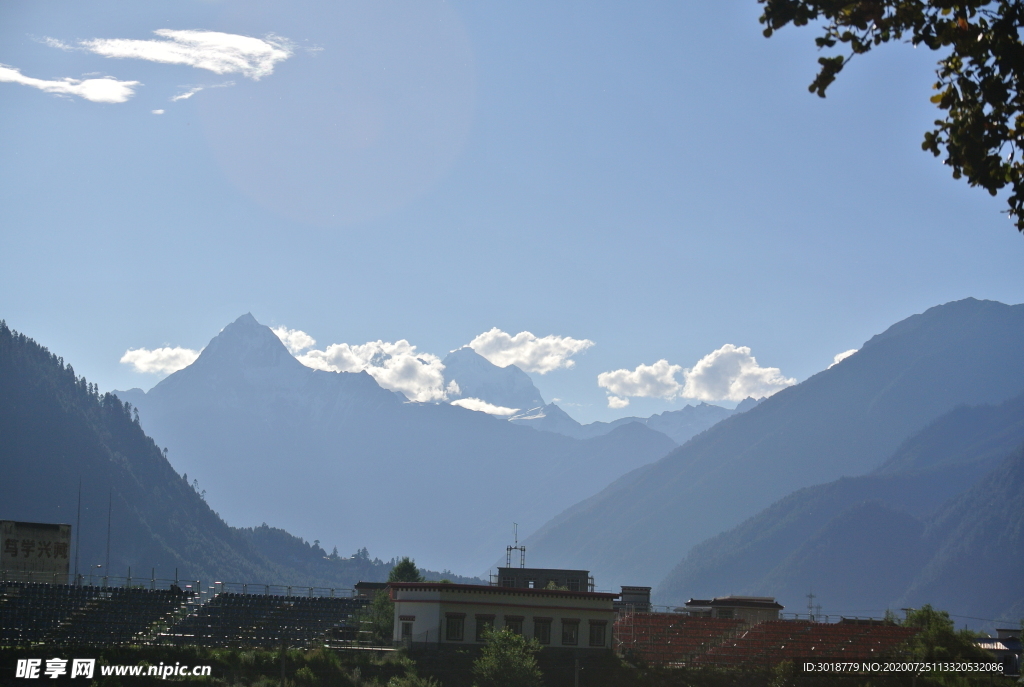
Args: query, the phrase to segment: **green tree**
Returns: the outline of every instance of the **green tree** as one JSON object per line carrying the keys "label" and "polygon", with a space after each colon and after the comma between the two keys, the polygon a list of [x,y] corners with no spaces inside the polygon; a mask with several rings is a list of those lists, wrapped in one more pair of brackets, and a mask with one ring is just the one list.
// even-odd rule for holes
{"label": "green tree", "polygon": [[374,596],[370,604],[356,616],[360,629],[369,632],[374,643],[381,644],[391,644],[393,640],[394,626],[394,605],[387,590],[379,590]]}
{"label": "green tree", "polygon": [[[394,625],[394,604],[387,590],[382,590],[377,592],[369,606],[357,616],[361,629],[369,631],[374,642],[381,644],[389,644],[393,641]],[[424,582],[423,578],[415,564],[414,560],[408,557],[404,557],[393,566],[389,573],[388,582]]]}
{"label": "green tree", "polygon": [[826,90],[853,56],[867,52],[881,44],[900,40],[941,52],[932,100],[944,114],[924,136],[922,148],[936,156],[945,153],[944,163],[951,168],[954,178],[965,177],[970,186],[980,186],[992,195],[1009,185],[1008,212],[1019,231],[1024,232],[1024,95],[1020,90],[1024,67],[1024,49],[1018,29],[1024,22],[1024,0],[757,0],[765,6],[760,19],[767,37],[786,25],[803,26],[813,22],[822,26],[822,33],[814,40],[820,49],[832,49],[841,44],[845,53],[819,57],[820,70],[808,89],[824,98]]}
{"label": "green tree", "polygon": [[403,557],[392,569],[389,574],[388,582],[421,582],[425,581],[415,564],[414,560],[408,557]]}
{"label": "green tree", "polygon": [[529,639],[506,628],[499,631],[489,630],[484,633],[485,644],[478,659],[474,662],[473,671],[475,687],[539,687],[542,683],[542,676],[534,655],[542,649],[536,639]]}
{"label": "green tree", "polygon": [[957,660],[988,661],[992,658],[988,653],[981,649],[972,641],[977,635],[967,630],[956,631],[954,623],[947,612],[934,610],[929,604],[921,608],[908,610],[903,626],[919,628],[920,632],[910,640],[909,647],[915,659],[926,661],[950,661]]}
{"label": "green tree", "polygon": [[432,677],[420,677],[415,674],[398,677],[393,677],[387,682],[387,687],[441,687],[441,683]]}

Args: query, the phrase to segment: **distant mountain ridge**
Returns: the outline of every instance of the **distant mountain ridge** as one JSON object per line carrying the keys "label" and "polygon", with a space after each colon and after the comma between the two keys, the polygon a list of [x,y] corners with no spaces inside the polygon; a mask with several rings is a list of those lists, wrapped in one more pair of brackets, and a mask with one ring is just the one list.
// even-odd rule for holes
{"label": "distant mountain ridge", "polygon": [[229,521],[240,526],[269,521],[311,539],[343,543],[358,534],[352,548],[371,540],[377,550],[401,551],[426,566],[480,573],[507,544],[513,521],[526,532],[621,474],[661,457],[675,446],[668,437],[637,424],[588,441],[532,430],[483,413],[448,405],[404,402],[365,373],[334,373],[307,368],[294,359],[271,330],[247,314],[222,329],[192,365],[170,375],[145,394],[125,394],[139,408],[143,428],[168,449],[174,467],[198,479]]}
{"label": "distant mountain ridge", "polygon": [[727,409],[702,402],[698,405],[652,415],[648,418],[626,417],[610,422],[595,422],[584,425],[577,422],[556,405],[551,404],[511,418],[512,422],[544,431],[550,431],[581,439],[591,438],[605,434],[620,426],[631,423],[639,423],[664,434],[681,446],[695,436],[734,414],[744,412],[757,405],[761,401],[748,397],[733,409]]}
{"label": "distant mountain ridge", "polygon": [[725,418],[738,412],[744,412],[758,403],[754,398],[746,399],[734,411],[704,403],[654,415],[648,418],[626,417],[610,422],[593,422],[584,426],[555,404],[547,404],[528,375],[515,365],[500,368],[467,346],[450,353],[444,360],[444,379],[449,403],[463,399],[477,399],[510,411],[506,418],[512,423],[580,439],[589,439],[604,435],[625,424],[640,423],[671,438],[677,444],[681,444]]}
{"label": "distant mountain ridge", "polygon": [[638,469],[555,517],[525,541],[539,566],[557,559],[587,568],[614,584],[656,584],[698,542],[733,527],[796,489],[868,472],[880,465],[901,443],[941,415],[962,404],[999,403],[1024,390],[1024,363],[1018,353],[1024,344],[1024,306],[968,299],[935,307],[907,319],[869,340],[858,352],[834,366],[772,396],[747,412],[725,419],[655,463]]}

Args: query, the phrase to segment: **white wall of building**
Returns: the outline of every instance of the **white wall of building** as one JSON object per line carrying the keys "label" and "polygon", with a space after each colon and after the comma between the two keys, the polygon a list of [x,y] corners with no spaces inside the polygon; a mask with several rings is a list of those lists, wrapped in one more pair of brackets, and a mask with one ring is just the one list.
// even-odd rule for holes
{"label": "white wall of building", "polygon": [[[544,625],[550,629],[545,647],[584,649],[611,649],[611,628],[616,615],[611,605],[616,595],[548,590],[515,589],[499,587],[429,583],[406,583],[392,585],[391,595],[395,603],[395,643],[410,641],[415,644],[482,645],[478,631],[491,622],[496,629],[521,626],[522,632],[528,638],[545,639]],[[462,628],[461,639],[456,637],[460,619]]]}

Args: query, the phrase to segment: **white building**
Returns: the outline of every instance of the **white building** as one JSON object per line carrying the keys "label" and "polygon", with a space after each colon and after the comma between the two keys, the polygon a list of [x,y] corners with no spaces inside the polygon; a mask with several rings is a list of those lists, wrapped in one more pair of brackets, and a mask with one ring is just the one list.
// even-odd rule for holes
{"label": "white building", "polygon": [[393,639],[396,644],[419,645],[452,645],[461,646],[482,644],[484,631],[489,627],[499,629],[508,628],[529,638],[536,638],[542,646],[572,649],[611,649],[611,627],[616,616],[613,604],[617,594],[426,582],[422,583],[393,583],[389,585],[391,598],[395,605],[395,627]]}

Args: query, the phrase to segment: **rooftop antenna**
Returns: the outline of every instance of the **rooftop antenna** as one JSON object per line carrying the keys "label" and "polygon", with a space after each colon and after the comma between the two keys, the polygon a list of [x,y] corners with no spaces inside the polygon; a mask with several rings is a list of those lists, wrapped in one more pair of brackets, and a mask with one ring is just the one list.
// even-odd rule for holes
{"label": "rooftop antenna", "polygon": [[806,595],[808,599],[808,604],[807,604],[809,619],[814,622],[815,619],[813,599],[817,596],[813,594],[813,591],[808,591],[810,592]]}
{"label": "rooftop antenna", "polygon": [[512,559],[512,551],[520,551],[520,568],[525,568],[525,555],[526,547],[518,545],[517,523],[513,523],[514,527],[514,534],[515,546],[507,546],[506,567],[510,568]]}

